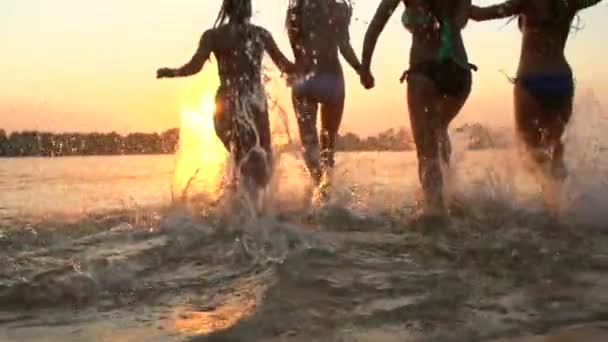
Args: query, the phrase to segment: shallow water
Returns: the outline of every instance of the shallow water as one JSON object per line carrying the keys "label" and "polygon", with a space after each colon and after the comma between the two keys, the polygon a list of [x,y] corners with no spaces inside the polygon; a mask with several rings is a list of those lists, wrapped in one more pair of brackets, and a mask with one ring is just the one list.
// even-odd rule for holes
{"label": "shallow water", "polygon": [[235,208],[221,210],[199,202],[190,206],[170,205],[171,156],[0,160],[2,227],[0,233],[0,341],[168,341],[172,340],[221,341],[477,341],[545,333],[574,324],[608,321],[608,235],[602,224],[608,218],[602,212],[608,192],[603,186],[607,168],[603,155],[583,160],[572,154],[570,163],[585,177],[572,177],[567,190],[570,211],[556,220],[542,209],[542,199],[532,177],[522,171],[512,151],[457,151],[451,177],[452,213],[449,222],[415,221],[413,210],[418,191],[414,153],[361,153],[339,154],[331,204],[313,210],[305,204],[307,178],[300,161],[286,154],[279,170],[280,184],[268,215],[254,221]]}
{"label": "shallow water", "polygon": [[146,206],[167,204],[170,200],[170,190],[174,156],[165,155],[153,156],[68,157],[64,158],[28,158],[0,159],[0,217],[19,217],[24,215],[75,214],[111,209],[122,209],[135,205]]}

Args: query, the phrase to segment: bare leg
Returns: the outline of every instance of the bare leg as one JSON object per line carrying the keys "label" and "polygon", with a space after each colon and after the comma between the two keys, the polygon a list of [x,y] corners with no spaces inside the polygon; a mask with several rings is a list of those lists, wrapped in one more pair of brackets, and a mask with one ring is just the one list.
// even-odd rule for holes
{"label": "bare leg", "polygon": [[344,96],[341,96],[336,103],[324,103],[321,107],[321,125],[322,125],[320,138],[321,148],[321,180],[318,188],[320,199],[327,199],[331,185],[331,172],[335,164],[335,146],[338,132],[343,114],[344,104]]}
{"label": "bare leg", "polygon": [[342,120],[344,108],[344,94],[338,102],[322,104],[321,109],[321,123],[322,127],[321,136],[321,160],[323,169],[326,170],[333,168],[335,161],[334,157],[335,151],[335,144],[339,128]]}
{"label": "bare leg", "polygon": [[227,151],[230,152],[231,146],[232,123],[232,119],[231,114],[233,109],[229,108],[230,104],[228,100],[223,99],[221,93],[216,94],[216,108],[213,119],[215,131],[217,136],[223,144]]}
{"label": "bare leg", "polygon": [[438,133],[440,154],[445,164],[449,166],[451,158],[452,148],[448,132],[449,125],[454,118],[458,115],[469,97],[471,90],[471,79],[469,79],[468,86],[459,96],[453,97],[447,96],[442,99],[440,103],[440,111],[441,115],[440,132]]}
{"label": "bare leg", "polygon": [[423,191],[424,191],[426,206],[433,209],[443,210],[444,205],[442,192],[443,184],[441,173],[439,154],[439,138],[438,134],[441,128],[440,117],[440,112],[436,103],[439,97],[431,80],[424,76],[419,74],[409,75],[408,82],[408,104],[409,108],[411,125],[418,158],[419,176]]}
{"label": "bare leg", "polygon": [[[561,138],[572,113],[572,102],[557,110],[547,110],[542,106],[521,86],[515,84],[514,93],[516,127],[518,135],[524,148],[525,157],[528,161],[529,166],[541,185],[546,196],[553,197],[555,188],[565,179],[567,172],[563,158],[564,154],[564,148]],[[552,202],[555,198],[545,198]]]}
{"label": "bare leg", "polygon": [[[244,108],[236,103],[231,102],[229,107],[225,108],[231,114],[226,116],[232,117],[230,129],[230,144],[234,154],[234,158],[238,169],[237,171],[246,189],[253,204],[257,206],[260,191],[266,187],[271,177],[272,161],[272,154],[270,142],[270,128],[267,107],[261,108],[254,105],[249,105]],[[216,120],[216,130],[221,127],[220,120]],[[234,113],[238,113],[239,117],[233,117]]]}
{"label": "bare leg", "polygon": [[259,141],[258,152],[260,161],[256,162],[257,164],[254,169],[254,177],[259,188],[263,188],[267,186],[272,176],[273,168],[273,156],[271,142],[271,135],[269,117],[267,108],[253,110],[254,119]]}
{"label": "bare leg", "polygon": [[562,141],[563,134],[572,115],[573,105],[571,100],[566,106],[555,113],[555,118],[552,123],[548,128],[552,148],[551,163],[551,171],[553,178],[559,181],[564,181],[568,173],[564,160],[565,147]]}
{"label": "bare leg", "polygon": [[299,131],[303,147],[304,160],[313,180],[315,186],[319,185],[322,173],[321,168],[319,140],[317,129],[317,118],[318,104],[312,100],[305,97],[299,97],[292,93],[292,100],[296,114]]}

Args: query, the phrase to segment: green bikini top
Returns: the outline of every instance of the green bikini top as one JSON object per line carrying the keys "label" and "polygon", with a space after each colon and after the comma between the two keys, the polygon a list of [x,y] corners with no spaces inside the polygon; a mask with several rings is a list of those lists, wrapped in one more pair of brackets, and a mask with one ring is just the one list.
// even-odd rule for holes
{"label": "green bikini top", "polygon": [[[428,23],[433,20],[437,20],[439,24],[440,44],[438,55],[439,60],[442,62],[451,59],[458,62],[454,52],[454,33],[452,27],[449,23],[450,19],[446,18],[440,19],[436,18],[433,14],[429,13],[428,15],[420,16],[410,15],[405,11],[404,11],[401,18],[403,26],[407,29],[413,25],[423,25]],[[464,65],[469,65],[468,60],[462,61]]]}
{"label": "green bikini top", "polygon": [[409,27],[413,25],[421,25],[426,24],[430,22],[435,19],[433,15],[429,12],[428,15],[422,16],[412,15],[408,15],[407,10],[405,10],[402,15],[401,19],[403,26],[407,29]]}

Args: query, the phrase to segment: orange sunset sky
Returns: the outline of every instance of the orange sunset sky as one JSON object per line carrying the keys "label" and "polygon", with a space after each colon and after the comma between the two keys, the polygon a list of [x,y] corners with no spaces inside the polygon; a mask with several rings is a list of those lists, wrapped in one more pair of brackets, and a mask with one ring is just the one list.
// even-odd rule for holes
{"label": "orange sunset sky", "polygon": [[[179,126],[180,110],[201,97],[213,96],[217,83],[215,63],[208,63],[204,71],[191,79],[155,80],[155,69],[165,66],[176,67],[188,61],[194,52],[202,32],[213,24],[220,5],[220,0],[179,0],[175,1],[121,0],[89,1],[73,0],[1,0],[0,5],[0,69],[4,87],[0,94],[0,127],[8,131],[27,129],[58,131],[159,131]],[[378,84],[374,90],[366,91],[360,85],[354,72],[344,63],[347,80],[347,104],[342,130],[367,135],[392,127],[409,125],[405,103],[405,85],[399,84],[398,79],[408,63],[409,34],[400,25],[401,8],[395,14],[380,39],[372,68]],[[456,123],[478,121],[495,125],[512,125],[511,85],[498,70],[515,73],[519,54],[520,36],[515,22],[508,24],[503,20],[483,23],[470,22],[464,33],[465,40],[471,61],[481,68],[475,76],[472,94]],[[593,89],[604,104],[608,89],[608,43],[608,1],[580,13],[584,29],[571,35],[566,52],[575,72],[578,89]],[[286,55],[292,57],[283,25],[287,0],[254,0],[254,22],[269,29]],[[359,56],[365,31],[379,0],[357,0],[351,29],[352,43]],[[293,117],[287,89],[281,89],[277,95]],[[473,0],[475,4],[486,5],[498,2],[491,0]]]}

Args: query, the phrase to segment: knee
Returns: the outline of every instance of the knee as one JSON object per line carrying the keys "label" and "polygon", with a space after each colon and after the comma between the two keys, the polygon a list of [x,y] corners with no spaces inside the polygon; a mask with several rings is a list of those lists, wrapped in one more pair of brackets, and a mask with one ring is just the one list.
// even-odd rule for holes
{"label": "knee", "polygon": [[537,145],[532,145],[528,144],[526,148],[527,153],[534,163],[538,164],[545,164],[551,160],[550,151]]}
{"label": "knee", "polygon": [[335,130],[331,129],[323,128],[321,131],[321,140],[326,147],[328,146],[326,145],[332,146],[336,139],[337,133]]}
{"label": "knee", "polygon": [[415,142],[416,144],[416,148],[419,158],[424,158],[428,159],[437,157],[438,153],[439,143],[438,135],[432,130],[426,130],[417,134],[418,138]]}
{"label": "knee", "polygon": [[320,155],[323,165],[324,165],[328,167],[334,167],[335,163],[334,153],[333,149],[329,148],[327,148],[322,151],[321,151]]}
{"label": "knee", "polygon": [[315,132],[302,132],[301,135],[301,139],[304,150],[315,149],[318,145],[318,138]]}
{"label": "knee", "polygon": [[518,119],[516,123],[517,137],[528,147],[540,147],[542,139],[543,133],[541,128],[539,125],[537,120],[534,121]]}

